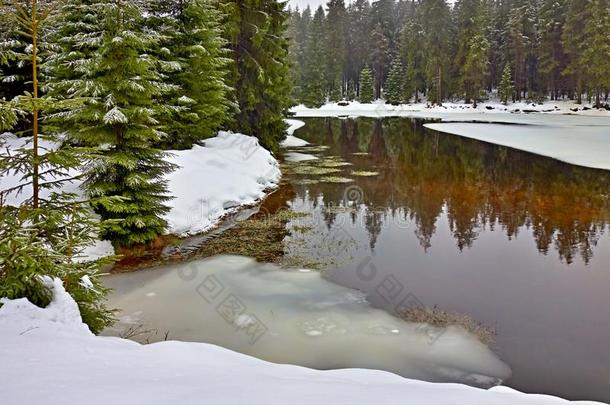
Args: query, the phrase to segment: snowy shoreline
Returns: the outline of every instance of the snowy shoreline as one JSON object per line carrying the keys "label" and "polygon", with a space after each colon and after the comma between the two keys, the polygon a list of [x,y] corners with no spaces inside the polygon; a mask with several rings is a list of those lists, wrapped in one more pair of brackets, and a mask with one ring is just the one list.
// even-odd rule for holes
{"label": "snowy shoreline", "polygon": [[[522,404],[563,404],[571,402],[553,396],[522,393],[502,386],[486,390],[459,384],[429,383],[405,378],[386,372],[362,369],[350,369],[322,371],[297,366],[271,363],[209,344],[201,343],[169,341],[145,345],[121,338],[94,336],[81,321],[77,305],[65,291],[59,279],[47,281],[53,292],[53,300],[47,308],[36,307],[25,299],[11,300],[3,299],[0,311],[0,387],[2,398],[7,404],[36,403],[75,405],[85,403],[92,405],[145,403],[149,405],[174,403],[187,404],[298,404],[309,405],[332,398],[334,404],[388,404],[423,403],[460,405],[481,404],[507,405]],[[582,401],[571,403],[594,404],[599,402]]]}
{"label": "snowy shoreline", "polygon": [[394,105],[388,104],[381,100],[370,103],[360,103],[356,101],[351,102],[346,105],[340,105],[336,103],[328,103],[318,108],[309,108],[303,105],[299,105],[291,108],[290,112],[294,114],[294,118],[319,117],[405,117],[439,119],[451,116],[472,114],[476,116],[480,114],[501,114],[524,115],[539,113],[553,115],[557,114],[587,116],[610,117],[610,111],[603,109],[596,109],[589,105],[578,105],[571,101],[548,101],[544,103],[518,102],[505,105],[498,102],[485,102],[479,103],[476,109],[470,104],[454,102],[445,102],[440,106],[421,103]]}

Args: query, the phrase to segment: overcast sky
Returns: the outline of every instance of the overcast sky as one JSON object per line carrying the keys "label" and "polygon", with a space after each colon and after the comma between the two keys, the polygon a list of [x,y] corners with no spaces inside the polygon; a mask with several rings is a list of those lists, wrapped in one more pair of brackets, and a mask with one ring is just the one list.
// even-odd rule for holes
{"label": "overcast sky", "polygon": [[[297,5],[301,11],[302,10],[304,9],[309,5],[312,9],[312,11],[316,9],[319,5],[323,5],[324,7],[327,2],[327,0],[289,0],[288,5],[294,9]],[[349,1],[345,1],[346,5],[349,4]]]}
{"label": "overcast sky", "polygon": [[[301,11],[309,5],[312,9],[312,13],[319,5],[325,6],[328,0],[289,0],[288,3],[289,6],[294,9],[297,5]],[[455,0],[448,0],[448,4],[453,4]],[[350,3],[350,0],[345,0],[346,5]],[[370,2],[374,2],[376,0],[369,0]]]}

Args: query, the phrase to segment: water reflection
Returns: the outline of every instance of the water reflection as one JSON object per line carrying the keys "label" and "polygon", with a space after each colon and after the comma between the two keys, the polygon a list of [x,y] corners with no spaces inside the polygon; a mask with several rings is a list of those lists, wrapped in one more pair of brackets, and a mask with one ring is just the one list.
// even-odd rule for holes
{"label": "water reflection", "polygon": [[[357,185],[363,189],[362,202],[367,208],[365,226],[369,233],[370,247],[374,248],[382,226],[383,217],[388,215],[403,222],[405,214],[413,223],[419,243],[424,250],[430,249],[440,216],[446,213],[451,234],[459,251],[471,248],[483,230],[500,228],[509,239],[515,238],[524,228],[530,230],[538,251],[546,255],[554,249],[562,261],[569,264],[578,256],[587,264],[592,260],[595,246],[607,227],[609,215],[609,196],[610,176],[607,172],[577,167],[515,150],[439,133],[423,128],[421,121],[399,118],[374,119],[310,119],[297,135],[313,143],[330,146],[327,154],[340,156],[358,166],[379,172],[378,176],[358,179]],[[336,206],[344,203],[344,186],[316,184],[307,187],[312,194],[322,193],[325,206]],[[323,211],[323,217],[330,229],[337,215],[332,209]]]}

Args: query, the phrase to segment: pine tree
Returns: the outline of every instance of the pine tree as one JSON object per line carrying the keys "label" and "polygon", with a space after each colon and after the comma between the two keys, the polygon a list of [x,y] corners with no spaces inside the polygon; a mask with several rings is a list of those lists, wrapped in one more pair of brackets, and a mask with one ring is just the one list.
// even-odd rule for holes
{"label": "pine tree", "polygon": [[400,60],[398,58],[393,61],[384,89],[386,102],[395,105],[400,104],[404,102],[405,88],[405,75],[403,66]]}
{"label": "pine tree", "polygon": [[584,36],[586,39],[586,45],[582,47],[582,53],[580,65],[584,67],[584,72],[588,85],[595,97],[595,107],[601,107],[601,98],[603,90],[610,90],[610,2],[607,0],[590,0],[589,6],[590,14],[584,30]]}
{"label": "pine tree", "polygon": [[424,30],[423,39],[425,74],[428,91],[428,100],[433,103],[441,104],[447,92],[447,84],[450,49],[449,44],[451,20],[449,8],[445,0],[423,0],[421,4],[421,19]]}
{"label": "pine tree", "polygon": [[348,83],[347,90],[347,100],[350,101],[356,100],[357,96],[356,93],[356,86],[354,82],[350,80]]}
{"label": "pine tree", "polygon": [[538,56],[541,73],[545,92],[550,91],[551,100],[558,99],[563,84],[562,71],[565,70],[567,61],[561,40],[567,7],[568,1],[564,0],[544,0],[541,7],[540,14],[540,44]]}
{"label": "pine tree", "polygon": [[302,85],[303,90],[301,100],[307,107],[320,107],[326,100],[326,89],[327,85],[324,75],[324,53],[325,51],[323,43],[324,37],[324,12],[321,6],[316,11],[309,28],[309,33],[305,48],[305,60],[303,68]]}
{"label": "pine tree", "polygon": [[424,82],[422,66],[423,62],[423,54],[421,44],[423,39],[421,34],[423,30],[419,24],[418,19],[414,16],[408,19],[404,27],[401,38],[401,53],[406,62],[405,75],[405,101],[409,101],[413,96],[414,102],[419,102],[419,91],[424,91]]}
{"label": "pine tree", "polygon": [[346,12],[344,0],[329,0],[327,4],[328,12],[325,21],[325,29],[326,39],[324,42],[326,46],[325,54],[326,70],[326,81],[329,87],[329,100],[335,102],[341,99],[345,79],[344,74],[346,62],[346,44],[345,46],[346,35],[345,26]]}
{"label": "pine tree", "polygon": [[480,98],[485,85],[489,68],[489,62],[487,58],[487,54],[489,50],[489,44],[485,38],[481,35],[474,35],[471,40],[466,57],[465,62],[462,68],[462,86],[465,90],[465,96],[466,100],[472,99],[474,108],[477,108],[477,102]]}
{"label": "pine tree", "polygon": [[225,47],[227,42],[222,38],[221,22],[222,16],[209,0],[158,0],[149,2],[148,23],[163,36],[158,46],[157,57],[164,74],[165,82],[176,85],[175,89],[164,96],[164,104],[176,107],[169,110],[163,123],[162,130],[168,134],[163,144],[172,148],[190,148],[192,144],[211,136],[229,119],[229,115],[236,107],[230,100],[231,89],[226,83],[231,60]]}
{"label": "pine tree", "polygon": [[33,0],[24,5],[15,3],[13,8],[5,10],[5,16],[12,19],[28,42],[27,51],[11,55],[22,62],[30,58],[30,72],[26,79],[32,90],[7,101],[0,102],[0,131],[11,130],[17,122],[17,116],[26,114],[30,117],[31,129],[23,132],[32,136],[22,139],[8,137],[0,140],[4,152],[0,153],[0,178],[11,176],[20,179],[16,186],[0,190],[0,289],[0,297],[25,298],[36,305],[44,307],[50,303],[52,296],[49,276],[57,279],[78,304],[83,320],[95,334],[113,321],[112,314],[104,305],[106,290],[99,281],[99,271],[104,262],[81,263],[77,260],[86,248],[95,242],[97,225],[92,216],[88,201],[80,200],[76,194],[64,191],[64,187],[75,180],[73,173],[82,166],[87,151],[61,144],[61,139],[51,133],[45,134],[40,125],[40,115],[63,103],[46,96],[39,96],[41,51],[48,42],[48,34],[53,24],[50,5]]}
{"label": "pine tree", "polygon": [[374,95],[373,74],[370,68],[366,67],[361,71],[359,85],[359,101],[362,103],[370,103],[374,101]]}
{"label": "pine tree", "polygon": [[84,3],[79,0],[69,0],[62,8],[63,19],[58,37],[63,51],[48,65],[54,80],[50,84],[51,94],[70,100],[85,99],[85,104],[79,108],[66,110],[54,118],[61,119],[73,142],[83,145],[103,148],[101,155],[92,162],[86,175],[85,184],[89,195],[94,199],[101,197],[118,197],[110,200],[102,199],[94,202],[94,208],[103,220],[101,237],[112,241],[115,246],[122,247],[152,241],[166,230],[167,225],[162,216],[170,209],[164,204],[170,199],[163,176],[174,169],[165,159],[168,154],[151,146],[162,141],[165,135],[159,128],[160,122],[168,112],[178,110],[173,106],[160,103],[168,93],[177,91],[178,86],[163,83],[164,75],[158,70],[159,60],[149,53],[161,39],[155,32],[143,30],[142,11],[136,4],[129,2],[110,3],[99,0]]}
{"label": "pine tree", "polygon": [[514,98],[514,90],[510,66],[509,64],[506,64],[503,71],[501,81],[499,87],[499,96],[502,103],[507,104],[509,99]]}
{"label": "pine tree", "polygon": [[380,98],[386,72],[387,57],[388,49],[388,41],[381,26],[382,25],[377,25],[371,34],[371,47],[372,45],[371,61],[373,66],[374,78],[374,98]]}
{"label": "pine tree", "polygon": [[234,60],[230,84],[234,88],[239,109],[233,128],[240,132],[257,137],[263,146],[272,150],[277,150],[281,139],[285,136],[286,125],[284,119],[284,114],[291,102],[288,50],[289,46],[285,33],[288,14],[284,9],[285,4],[274,0],[222,0],[226,14],[225,35]]}

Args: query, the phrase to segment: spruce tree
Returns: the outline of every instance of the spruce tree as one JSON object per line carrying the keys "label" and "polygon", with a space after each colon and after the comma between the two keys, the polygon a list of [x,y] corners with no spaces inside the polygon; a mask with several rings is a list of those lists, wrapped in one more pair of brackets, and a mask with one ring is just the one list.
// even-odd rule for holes
{"label": "spruce tree", "polygon": [[554,100],[558,98],[564,84],[562,72],[566,67],[567,60],[561,40],[567,9],[568,1],[564,0],[544,0],[541,7],[540,14],[540,45],[538,53],[539,64],[543,82],[544,90],[550,92],[551,99]]}
{"label": "spruce tree", "polygon": [[[50,86],[51,94],[69,100],[84,99],[84,105],[78,108],[68,109],[55,116],[69,133],[72,142],[82,145],[102,148],[101,154],[88,167],[85,183],[89,196],[95,199],[94,208],[103,220],[101,237],[112,241],[115,246],[120,247],[149,242],[165,232],[167,225],[162,216],[170,209],[164,204],[170,199],[163,176],[174,168],[165,160],[168,154],[152,146],[162,141],[165,135],[159,128],[161,120],[168,112],[178,110],[173,106],[160,103],[167,102],[166,95],[179,89],[176,85],[163,83],[164,76],[159,70],[159,61],[150,52],[160,40],[157,33],[143,29],[142,10],[133,2],[117,2],[68,0],[63,6],[59,43],[63,50],[48,65],[53,78]],[[110,200],[99,197],[117,197]]]}
{"label": "spruce tree", "polygon": [[356,100],[357,97],[356,92],[356,86],[354,82],[350,80],[348,83],[347,90],[347,100],[350,101]]}
{"label": "spruce tree", "polygon": [[428,93],[428,99],[430,102],[440,104],[447,93],[448,70],[450,53],[450,37],[451,19],[450,10],[445,0],[423,0],[421,4],[421,19],[424,30],[423,35],[424,61],[424,68]]}
{"label": "spruce tree", "polygon": [[[22,53],[12,54],[16,59],[24,61],[30,58],[30,71],[25,79],[32,89],[7,101],[0,101],[0,132],[13,129],[19,115],[28,115],[31,128],[21,134],[30,136],[21,139],[11,136],[0,138],[0,178],[11,176],[18,179],[16,186],[0,189],[0,296],[12,299],[26,298],[35,305],[45,307],[52,300],[51,277],[59,280],[78,305],[83,320],[95,334],[113,321],[112,312],[105,307],[104,298],[107,291],[100,283],[99,271],[104,262],[81,263],[84,249],[95,243],[97,224],[93,218],[88,200],[83,200],[75,193],[64,191],[69,184],[77,180],[74,175],[84,164],[84,159],[93,151],[62,144],[62,139],[51,132],[45,133],[40,122],[43,114],[62,105],[61,101],[51,99],[48,95],[40,95],[40,64],[43,60],[39,51],[48,45],[49,33],[54,26],[50,5],[33,0],[26,5],[15,3],[13,8],[5,9],[5,16],[12,19],[29,44]],[[80,106],[77,101],[72,103],[74,107]]]}
{"label": "spruce tree", "polygon": [[329,0],[327,4],[328,13],[325,19],[325,31],[326,37],[324,43],[326,48],[325,51],[326,79],[329,89],[329,100],[334,102],[341,101],[344,82],[344,73],[346,62],[346,33],[345,28],[346,12],[344,0]]}
{"label": "spruce tree", "polygon": [[398,58],[393,61],[384,90],[386,102],[395,105],[400,104],[404,102],[405,88],[405,75],[403,66],[400,60]]}
{"label": "spruce tree", "polygon": [[419,91],[424,91],[424,80],[423,63],[424,57],[421,45],[423,39],[421,34],[423,29],[414,15],[412,18],[408,19],[404,26],[401,38],[401,53],[406,62],[405,73],[405,94],[404,99],[408,102],[413,96],[414,102],[419,102]]}
{"label": "spruce tree", "polygon": [[226,42],[222,37],[221,22],[222,16],[210,0],[158,0],[148,2],[148,25],[162,35],[161,43],[156,44],[156,55],[166,83],[175,84],[175,89],[164,96],[164,104],[172,106],[163,122],[162,130],[168,134],[164,141],[164,145],[174,148],[190,148],[192,144],[211,136],[229,119],[229,113],[235,109],[235,105],[230,101],[231,89],[226,83],[231,61],[226,47]]}
{"label": "spruce tree", "polygon": [[230,84],[234,88],[239,110],[232,128],[247,135],[256,136],[263,146],[272,150],[278,150],[280,140],[285,137],[286,124],[284,120],[284,114],[291,102],[288,50],[289,46],[285,33],[288,14],[284,9],[285,3],[269,0],[222,0],[226,15],[225,34],[233,59],[233,70],[230,77]]}
{"label": "spruce tree", "polygon": [[301,100],[307,107],[320,107],[326,100],[326,88],[327,86],[324,74],[324,51],[324,12],[321,6],[316,11],[309,28],[309,33],[305,47],[305,59],[303,68],[302,85],[303,90]]}
{"label": "spruce tree", "polygon": [[366,67],[361,71],[359,85],[359,101],[362,103],[370,103],[374,101],[374,95],[373,74],[370,68]]}
{"label": "spruce tree", "polygon": [[489,62],[487,58],[487,54],[489,49],[489,42],[481,35],[474,35],[471,40],[466,57],[464,65],[462,68],[462,85],[465,90],[465,98],[468,100],[472,99],[474,108],[477,108],[477,102],[480,98],[485,85],[489,67]]}
{"label": "spruce tree", "polygon": [[514,94],[514,88],[512,80],[512,76],[510,66],[507,62],[504,68],[498,91],[499,95],[500,101],[506,105],[508,103],[509,99],[513,98]]}
{"label": "spruce tree", "polygon": [[607,0],[590,0],[589,6],[590,12],[584,31],[586,42],[582,47],[581,61],[580,65],[584,67],[584,72],[588,86],[595,98],[595,107],[601,107],[601,98],[603,90],[610,90],[610,2]]}

